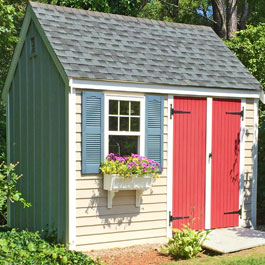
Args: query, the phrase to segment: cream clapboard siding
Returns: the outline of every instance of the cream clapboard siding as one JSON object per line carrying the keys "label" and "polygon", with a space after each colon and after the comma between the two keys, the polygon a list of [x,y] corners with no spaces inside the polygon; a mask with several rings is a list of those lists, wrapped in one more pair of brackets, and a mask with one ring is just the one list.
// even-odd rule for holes
{"label": "cream clapboard siding", "polygon": [[81,175],[81,91],[77,91],[76,98],[76,126],[77,130],[76,141],[76,249],[82,251],[134,245],[139,244],[159,242],[163,244],[166,240],[167,213],[166,215],[167,205],[166,201],[167,181],[167,150],[168,138],[167,97],[164,103],[164,159],[163,164],[164,169],[161,177],[156,180],[152,188],[144,192],[140,208],[135,207],[135,191],[120,191],[114,196],[112,209],[107,209],[107,191],[103,190],[103,179],[101,175]]}
{"label": "cream clapboard siding", "polygon": [[254,135],[254,100],[252,99],[248,99],[246,100],[245,123],[245,143],[244,166],[244,193],[242,219],[243,217],[243,226],[247,227],[252,226],[251,217],[251,207],[252,197],[251,199],[252,192],[253,170],[254,163],[253,158],[253,149],[254,143],[253,145]]}

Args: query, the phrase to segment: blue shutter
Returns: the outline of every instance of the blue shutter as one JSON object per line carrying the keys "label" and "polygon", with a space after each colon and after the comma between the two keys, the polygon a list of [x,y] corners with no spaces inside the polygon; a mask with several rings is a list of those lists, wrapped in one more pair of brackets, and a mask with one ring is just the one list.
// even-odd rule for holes
{"label": "blue shutter", "polygon": [[164,96],[146,96],[146,137],[145,152],[147,157],[160,163],[160,167],[163,167],[163,127],[164,105]]}
{"label": "blue shutter", "polygon": [[82,173],[99,173],[99,169],[100,163],[104,158],[104,148],[103,144],[104,138],[104,94],[97,92],[83,92],[82,95]]}

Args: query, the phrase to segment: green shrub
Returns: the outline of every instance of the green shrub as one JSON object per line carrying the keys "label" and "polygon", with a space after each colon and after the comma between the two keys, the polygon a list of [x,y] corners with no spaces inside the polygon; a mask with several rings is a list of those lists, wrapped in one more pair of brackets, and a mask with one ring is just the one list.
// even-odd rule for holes
{"label": "green shrub", "polygon": [[26,202],[26,200],[21,197],[21,194],[17,189],[16,185],[18,181],[21,177],[23,175],[17,175],[15,171],[15,167],[19,164],[18,163],[14,164],[6,164],[4,155],[2,154],[0,157],[0,213],[1,219],[3,219],[2,223],[0,225],[4,224],[6,220],[7,210],[6,212],[7,202],[8,200],[12,202],[19,202],[23,204],[24,208],[26,207],[30,207],[31,205],[30,203]]}
{"label": "green shrub", "polygon": [[183,225],[183,229],[182,230],[176,229],[172,229],[174,233],[172,240],[171,237],[168,242],[165,246],[163,250],[167,253],[172,255],[175,258],[180,258],[189,259],[195,257],[201,252],[202,252],[202,245],[203,243],[207,238],[208,231],[196,231],[185,225]]}
{"label": "green shrub", "polygon": [[51,244],[44,240],[40,237],[38,232],[33,233],[25,231],[18,232],[14,229],[7,232],[0,233],[0,264],[6,265],[10,265],[14,264],[19,265],[31,265],[36,264],[40,265],[45,264],[70,264],[99,265],[100,263],[91,259],[91,258],[85,255],[80,252],[67,250],[64,246],[59,244],[55,245]]}

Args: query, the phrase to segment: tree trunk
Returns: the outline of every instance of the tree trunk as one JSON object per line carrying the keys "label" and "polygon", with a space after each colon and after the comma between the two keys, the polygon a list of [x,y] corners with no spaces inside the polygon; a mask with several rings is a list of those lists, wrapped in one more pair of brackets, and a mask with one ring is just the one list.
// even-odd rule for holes
{"label": "tree trunk", "polygon": [[242,10],[242,14],[240,19],[239,26],[240,30],[244,30],[246,28],[246,24],[248,16],[250,12],[250,8],[248,2],[247,4],[247,0],[245,0],[243,4]]}
{"label": "tree trunk", "polygon": [[227,10],[227,14],[226,19],[227,17],[227,38],[235,37],[236,36],[237,26],[237,8],[238,0],[228,0]]}
{"label": "tree trunk", "polygon": [[227,39],[227,26],[226,19],[225,4],[225,0],[212,0],[213,14],[213,20],[217,22],[214,26],[214,29],[218,36],[224,39]]}

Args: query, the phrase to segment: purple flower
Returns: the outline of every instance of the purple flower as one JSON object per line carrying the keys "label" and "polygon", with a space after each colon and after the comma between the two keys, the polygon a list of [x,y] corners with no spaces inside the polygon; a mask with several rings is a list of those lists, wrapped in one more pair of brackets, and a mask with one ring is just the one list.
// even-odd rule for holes
{"label": "purple flower", "polygon": [[135,161],[133,161],[133,164],[136,166],[138,166],[138,163]]}
{"label": "purple flower", "polygon": [[143,163],[140,164],[145,168],[147,167],[147,164],[143,162]]}
{"label": "purple flower", "polygon": [[143,172],[146,172],[146,169],[144,167]]}
{"label": "purple flower", "polygon": [[131,167],[132,166],[128,165],[128,169],[131,169]]}
{"label": "purple flower", "polygon": [[154,170],[157,168],[153,166],[152,165],[151,169]]}

